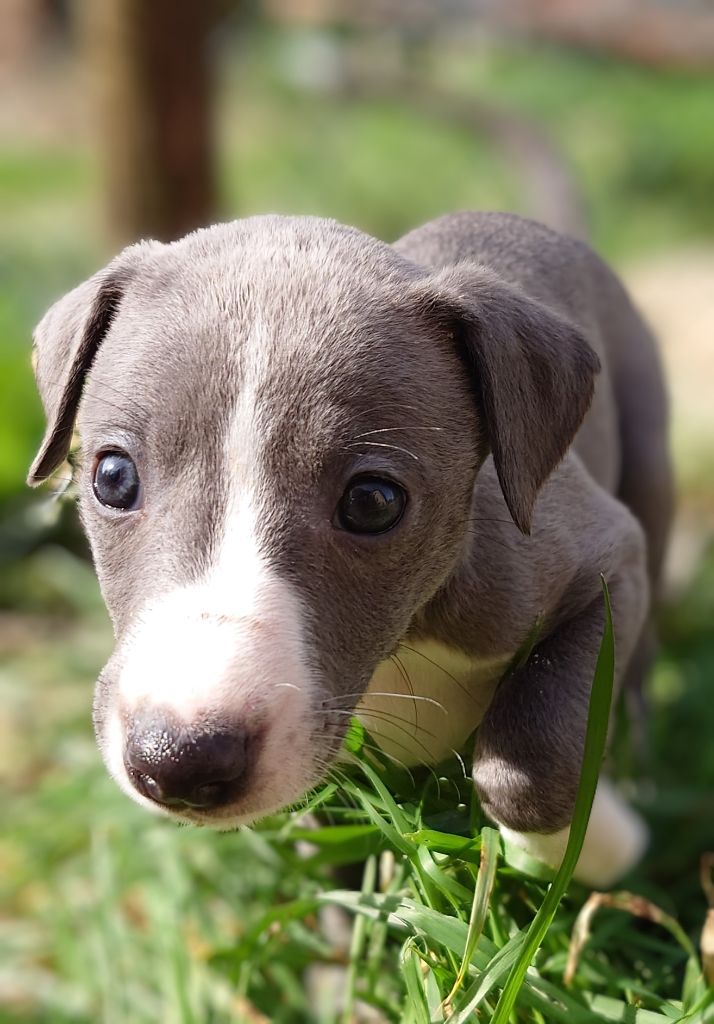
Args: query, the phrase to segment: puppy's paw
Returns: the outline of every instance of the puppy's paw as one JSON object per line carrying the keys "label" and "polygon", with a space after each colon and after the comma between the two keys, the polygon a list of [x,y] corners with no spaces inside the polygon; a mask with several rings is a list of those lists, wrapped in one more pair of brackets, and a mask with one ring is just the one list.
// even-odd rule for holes
{"label": "puppy's paw", "polygon": [[[600,779],[584,843],[574,876],[582,884],[595,889],[609,889],[636,865],[644,854],[649,838],[646,824],[618,793],[608,780]],[[569,835],[569,826],[551,834],[541,834],[533,832],[518,832],[501,825],[501,832],[505,839],[531,856],[556,869],[562,861]]]}

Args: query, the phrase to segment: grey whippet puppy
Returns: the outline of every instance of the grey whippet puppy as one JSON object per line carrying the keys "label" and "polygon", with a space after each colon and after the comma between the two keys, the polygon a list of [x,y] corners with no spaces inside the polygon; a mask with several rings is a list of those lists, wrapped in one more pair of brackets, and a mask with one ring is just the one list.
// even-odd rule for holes
{"label": "grey whippet puppy", "polygon": [[[579,777],[589,692],[604,619],[600,573],[608,579],[615,615],[618,677],[643,674],[650,658],[650,599],[658,580],[671,510],[665,395],[653,340],[612,272],[585,245],[514,215],[463,213],[438,219],[390,245],[329,220],[261,216],[201,230],[173,244],[135,244],[52,307],[35,332],[36,374],[49,425],[28,481],[41,483],[65,460],[76,424],[81,513],[116,634],[116,647],[98,682],[94,714],[98,740],[109,770],[122,788],[142,804],[192,822],[230,828],[293,802],[321,778],[336,756],[355,706],[378,741],[402,761],[440,760],[478,728],[472,774],[484,808],[515,840],[554,864],[562,853]],[[602,787],[580,866],[581,877],[604,884],[634,862],[642,846],[644,829],[622,801]],[[539,638],[526,662],[513,667],[513,657],[538,624]]]}

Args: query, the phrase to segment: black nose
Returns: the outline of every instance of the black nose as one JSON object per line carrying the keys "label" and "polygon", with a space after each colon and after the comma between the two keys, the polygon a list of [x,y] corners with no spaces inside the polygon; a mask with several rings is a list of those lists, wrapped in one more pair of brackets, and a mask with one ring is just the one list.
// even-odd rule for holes
{"label": "black nose", "polygon": [[125,766],[132,783],[139,793],[161,805],[205,809],[214,809],[234,801],[245,787],[250,767],[253,744],[243,729],[235,725],[229,728],[189,727],[155,711],[151,716],[134,721],[128,731],[124,755]]}

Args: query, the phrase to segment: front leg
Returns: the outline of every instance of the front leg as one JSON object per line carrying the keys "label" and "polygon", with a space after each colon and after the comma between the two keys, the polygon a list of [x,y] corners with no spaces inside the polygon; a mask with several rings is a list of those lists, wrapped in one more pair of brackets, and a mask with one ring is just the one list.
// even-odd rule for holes
{"label": "front leg", "polygon": [[[483,808],[511,840],[538,858],[556,866],[562,858],[573,814],[581,768],[591,683],[604,626],[604,604],[599,594],[580,612],[564,620],[535,647],[525,663],[508,673],[500,684],[479,731],[474,758],[473,776]],[[608,783],[601,780],[576,876],[586,883],[606,887],[638,861],[647,839],[643,824]],[[646,583],[634,548],[609,582],[616,633],[616,682],[622,677],[640,629],[647,602]]]}

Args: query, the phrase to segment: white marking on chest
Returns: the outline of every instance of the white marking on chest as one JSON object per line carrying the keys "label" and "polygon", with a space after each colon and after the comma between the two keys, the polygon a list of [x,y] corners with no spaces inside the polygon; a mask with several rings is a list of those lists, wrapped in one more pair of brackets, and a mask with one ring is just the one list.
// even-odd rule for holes
{"label": "white marking on chest", "polygon": [[423,763],[438,764],[458,751],[481,721],[493,695],[497,683],[511,659],[510,655],[492,659],[476,659],[432,640],[400,646],[395,656],[380,663],[371,680],[366,694],[358,706],[357,714],[372,737],[387,754],[408,765]]}

